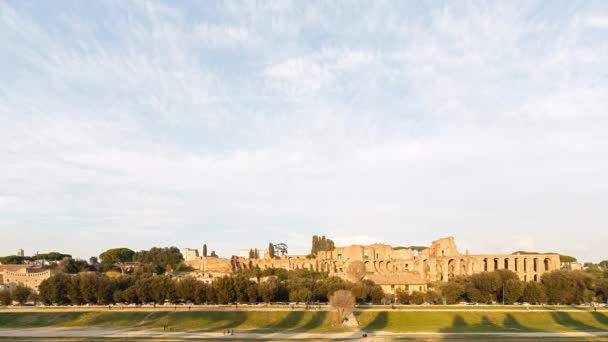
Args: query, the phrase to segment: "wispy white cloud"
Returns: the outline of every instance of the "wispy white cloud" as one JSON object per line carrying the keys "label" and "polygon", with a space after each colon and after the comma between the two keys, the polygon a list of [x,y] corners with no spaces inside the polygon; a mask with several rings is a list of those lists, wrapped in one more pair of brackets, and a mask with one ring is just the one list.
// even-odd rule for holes
{"label": "wispy white cloud", "polygon": [[[474,253],[525,247],[576,254],[585,259],[601,258],[599,246],[608,238],[600,224],[607,219],[605,206],[608,139],[606,55],[608,47],[602,20],[605,6],[557,7],[505,3],[478,5],[387,3],[208,3],[203,7],[176,7],[174,3],[152,2],[93,3],[98,13],[76,3],[39,12],[31,4],[0,2],[0,67],[0,228],[26,232],[6,238],[0,245],[0,255],[22,246],[28,250],[64,249],[84,257],[117,244],[145,248],[158,243],[197,247],[204,240],[224,255],[245,247],[266,245],[268,240],[288,242],[292,252],[306,253],[310,234],[324,234],[341,243],[385,242],[397,245],[424,244],[440,236],[453,235]],[[579,231],[589,251],[572,247],[571,230]],[[75,233],[82,242],[65,244],[65,236]],[[505,237],[496,243],[497,230]]]}

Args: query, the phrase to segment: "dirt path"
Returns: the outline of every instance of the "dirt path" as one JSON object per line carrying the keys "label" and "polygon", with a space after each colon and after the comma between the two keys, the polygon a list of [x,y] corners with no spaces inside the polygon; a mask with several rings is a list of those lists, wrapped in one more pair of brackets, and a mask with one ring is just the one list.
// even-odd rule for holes
{"label": "dirt path", "polygon": [[[358,339],[362,338],[362,332],[316,333],[301,332],[277,333],[261,333],[237,332],[233,335],[227,335],[221,332],[167,332],[151,330],[103,328],[34,328],[16,329],[0,328],[0,337],[7,338],[25,337],[34,338],[164,338],[175,340],[200,339],[271,339],[275,340],[322,339]],[[489,333],[443,333],[427,332],[395,333],[381,332],[370,333],[366,340],[388,340],[406,338],[423,338],[444,339],[470,337],[481,338],[485,337],[524,338],[587,338],[608,337],[608,332],[562,332],[558,333],[538,332],[527,332],[509,333],[505,332]]]}

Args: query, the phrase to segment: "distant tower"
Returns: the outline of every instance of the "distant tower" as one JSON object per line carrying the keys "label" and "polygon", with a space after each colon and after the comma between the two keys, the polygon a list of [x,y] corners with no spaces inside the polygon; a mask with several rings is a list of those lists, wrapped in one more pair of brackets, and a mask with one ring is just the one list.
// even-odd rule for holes
{"label": "distant tower", "polygon": [[24,257],[24,250],[20,248],[20,249],[17,250],[16,256],[23,257]]}

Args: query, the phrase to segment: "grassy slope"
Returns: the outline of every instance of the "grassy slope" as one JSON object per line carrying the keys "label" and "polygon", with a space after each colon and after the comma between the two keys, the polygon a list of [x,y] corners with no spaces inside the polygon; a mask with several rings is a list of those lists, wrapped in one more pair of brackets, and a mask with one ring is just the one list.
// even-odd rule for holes
{"label": "grassy slope", "polygon": [[579,331],[608,331],[608,313],[576,312],[454,312],[385,312],[360,312],[356,313],[359,324],[362,329],[368,331],[380,330],[398,332],[410,331],[439,332],[523,332],[529,331],[546,332]]}
{"label": "grassy slope", "polygon": [[233,312],[67,312],[59,313],[45,312],[23,313],[12,313],[0,312],[0,327],[88,327],[92,326],[105,327],[137,327],[149,329],[160,328],[167,324],[179,330],[214,331],[225,329],[254,329],[264,331],[341,331],[345,329],[332,323],[332,313],[322,311],[312,312],[296,311],[288,312],[284,311],[278,312],[267,311],[249,312]]}
{"label": "grassy slope", "polygon": [[[326,332],[347,330],[332,323],[332,314],[324,311],[294,311],[206,312],[41,312],[16,313],[0,312],[0,327],[88,327],[92,326],[105,327],[123,327],[153,329],[162,329],[163,325],[168,324],[177,330],[206,331],[219,331],[225,329],[250,330],[264,332],[280,331],[284,332],[295,331]],[[398,332],[508,332],[529,331],[548,332],[571,331],[608,331],[608,313],[578,312],[448,312],[364,311],[356,313],[361,329],[368,331],[379,330]]]}

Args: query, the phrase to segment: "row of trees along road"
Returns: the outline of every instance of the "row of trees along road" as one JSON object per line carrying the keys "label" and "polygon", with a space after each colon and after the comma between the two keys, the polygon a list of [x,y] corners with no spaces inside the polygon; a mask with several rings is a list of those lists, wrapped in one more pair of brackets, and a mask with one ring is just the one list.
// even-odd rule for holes
{"label": "row of trees along road", "polygon": [[540,282],[522,282],[514,272],[507,270],[498,270],[493,272],[484,272],[468,276],[456,277],[446,283],[434,283],[431,290],[427,294],[418,293],[408,294],[400,291],[396,292],[398,302],[406,304],[419,304],[423,302],[431,302],[453,304],[464,301],[474,303],[499,303],[512,304],[516,302],[527,302],[531,304],[551,303],[556,304],[579,304],[593,302],[608,302],[608,277],[594,277],[587,272],[577,271],[557,270],[543,274]]}
{"label": "row of trees along road", "polygon": [[124,274],[114,277],[92,272],[73,275],[59,274],[43,281],[40,286],[40,300],[46,304],[84,304],[91,303],[103,305],[114,303],[146,303],[153,302],[159,304],[168,301],[172,303],[183,302],[202,303],[234,303],[287,301],[304,303],[319,302],[327,302],[331,294],[338,290],[351,290],[357,301],[380,303],[384,297],[382,289],[370,281],[362,281],[355,283],[348,282],[338,277],[330,277],[325,273],[302,270],[288,271],[281,269],[267,269],[260,276],[260,282],[250,274],[239,272],[232,275],[216,278],[210,285],[190,277],[184,277],[178,281],[167,276],[144,273]]}

